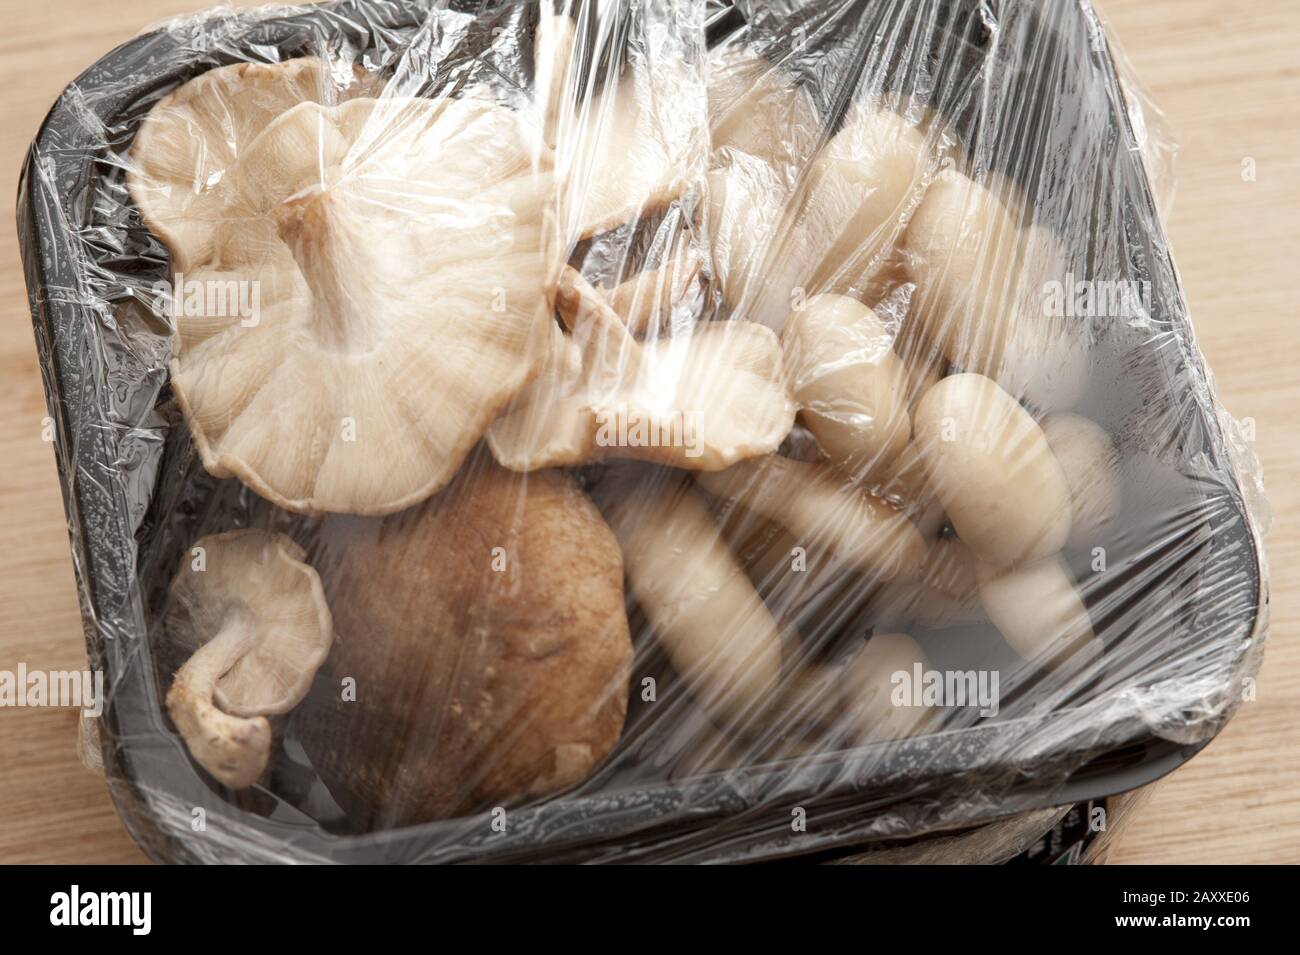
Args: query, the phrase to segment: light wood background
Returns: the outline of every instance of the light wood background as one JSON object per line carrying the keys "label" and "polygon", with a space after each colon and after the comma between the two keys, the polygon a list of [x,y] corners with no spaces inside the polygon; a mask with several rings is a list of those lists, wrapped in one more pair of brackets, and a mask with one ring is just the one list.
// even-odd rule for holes
{"label": "light wood background", "polygon": [[[1177,197],[1169,227],[1199,339],[1215,373],[1220,395],[1234,416],[1253,419],[1274,516],[1268,545],[1272,574],[1272,632],[1257,696],[1203,754],[1160,784],[1125,834],[1112,862],[1300,862],[1300,649],[1297,600],[1300,591],[1300,342],[1300,280],[1300,4],[1293,0],[1108,0],[1102,12],[1157,101],[1179,143]],[[43,398],[12,217],[0,239],[0,668],[80,668],[84,651],[67,536],[51,447],[42,441]],[[0,709],[0,862],[142,862],[112,807],[103,782],[80,766],[75,757],[76,716],[72,711]],[[20,164],[39,123],[63,86],[106,51],[164,16],[204,8],[209,0],[0,0],[0,196],[14,197]],[[1242,180],[1245,159],[1254,160],[1255,181]]]}

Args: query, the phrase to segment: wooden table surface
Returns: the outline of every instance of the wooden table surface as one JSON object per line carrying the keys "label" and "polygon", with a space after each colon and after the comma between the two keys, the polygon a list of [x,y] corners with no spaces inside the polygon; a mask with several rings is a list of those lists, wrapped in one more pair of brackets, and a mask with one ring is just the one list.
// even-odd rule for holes
{"label": "wooden table surface", "polygon": [[[1300,424],[1300,292],[1300,55],[1300,5],[1293,0],[1257,0],[1229,5],[1218,0],[1109,0],[1101,11],[1163,111],[1178,142],[1177,193],[1169,228],[1200,343],[1215,374],[1220,397],[1235,417],[1252,419],[1274,514],[1269,544],[1273,623],[1257,696],[1201,755],[1161,783],[1127,829],[1112,862],[1300,862],[1300,642],[1297,637],[1300,584]],[[0,667],[63,670],[84,666],[84,649],[63,511],[51,447],[42,440],[43,399],[14,227],[0,229],[0,408],[0,603]],[[116,815],[102,782],[75,759],[75,712],[49,709],[0,709],[0,862],[142,862]],[[20,163],[40,121],[63,86],[102,54],[159,18],[208,6],[204,0],[47,0],[0,0],[0,90],[0,195],[14,197]],[[1253,163],[1255,178],[1242,177],[1245,162]]]}

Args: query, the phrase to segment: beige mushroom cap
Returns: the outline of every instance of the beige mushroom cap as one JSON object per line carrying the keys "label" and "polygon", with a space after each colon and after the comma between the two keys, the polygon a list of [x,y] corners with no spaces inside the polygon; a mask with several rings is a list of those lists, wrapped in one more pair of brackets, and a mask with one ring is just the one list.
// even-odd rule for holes
{"label": "beige mushroom cap", "polygon": [[225,228],[234,191],[228,173],[237,156],[280,114],[301,102],[337,103],[362,94],[373,85],[363,71],[346,64],[331,64],[312,56],[274,64],[240,63],[208,71],[166,95],[148,112],[131,147],[127,187],[147,226],[169,246],[175,267],[187,271],[214,258],[217,234]]}
{"label": "beige mushroom cap", "polygon": [[255,322],[233,320],[216,331],[206,319],[201,336],[190,333],[188,317],[180,317],[171,380],[206,466],[216,476],[236,476],[269,500],[292,511],[380,514],[403,509],[445,486],[501,407],[532,377],[545,349],[543,221],[551,174],[537,166],[538,144],[523,118],[472,94],[452,101],[358,99],[334,108],[306,102],[277,117],[237,158],[229,172],[237,187],[232,213],[247,244],[232,242],[222,251],[222,266],[248,269],[246,277],[289,284],[283,298],[263,309]]}
{"label": "beige mushroom cap", "polygon": [[303,551],[286,537],[258,530],[240,530],[201,538],[172,584],[167,624],[168,638],[195,651],[177,673],[167,696],[167,708],[194,758],[223,784],[235,789],[251,785],[261,776],[269,757],[271,737],[267,715],[287,713],[305,696],[315,674],[329,652],[333,636],[331,618],[317,573],[303,562]]}
{"label": "beige mushroom cap", "polygon": [[561,213],[566,235],[579,240],[607,231],[674,202],[704,172],[708,150],[706,112],[698,78],[680,64],[666,64],[653,70],[653,81],[637,70],[589,99],[567,131],[562,124],[556,135],[559,164],[562,168]]}
{"label": "beige mushroom cap", "polygon": [[566,268],[556,297],[559,309],[575,329],[570,336],[556,331],[548,364],[507,413],[491,425],[487,440],[499,462],[512,470],[526,471],[620,457],[668,464],[690,470],[720,470],[744,459],[776,450],[793,425],[795,410],[784,381],[780,345],[772,331],[749,322],[698,323],[678,336],[636,342],[601,295],[572,268]]}

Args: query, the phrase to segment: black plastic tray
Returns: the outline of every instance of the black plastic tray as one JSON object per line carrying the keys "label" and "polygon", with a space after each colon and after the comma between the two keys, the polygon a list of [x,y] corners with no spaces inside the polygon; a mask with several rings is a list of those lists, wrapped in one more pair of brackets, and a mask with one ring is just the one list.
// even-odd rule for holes
{"label": "black plastic tray", "polygon": [[[134,215],[102,201],[100,186],[122,172],[105,154],[104,129],[130,129],[158,96],[223,59],[196,57],[175,68],[176,37],[164,30],[136,38],[101,59],[64,91],[37,135],[19,186],[19,230],[47,400],[57,426],[56,446],[91,664],[105,671],[104,758],[113,798],[134,838],[157,860],[303,861],[654,860],[768,859],[978,823],[1019,811],[1077,802],[1139,787],[1171,771],[1209,742],[1234,709],[1228,701],[1153,729],[1152,715],[1100,679],[1080,706],[893,744],[675,781],[644,782],[573,794],[512,811],[510,833],[494,834],[481,816],[368,835],[333,834],[298,808],[263,791],[224,802],[192,764],[161,711],[159,677],[150,640],[157,583],[176,565],[164,543],[175,529],[157,526],[165,476],[182,472],[205,493],[249,496],[249,492],[200,474],[184,427],[157,410],[167,393],[164,329],[149,354],[120,332],[118,321],[140,292],[113,279],[113,271],[133,255],[157,255],[158,248]],[[1078,76],[1049,103],[1085,118],[1076,129],[1107,161],[1091,194],[1124,235],[1088,251],[1093,272],[1151,282],[1151,327],[1115,331],[1098,345],[1094,386],[1087,412],[1119,434],[1159,434],[1158,447],[1124,449],[1149,456],[1160,477],[1150,513],[1180,515],[1177,528],[1131,515],[1140,542],[1113,557],[1140,573],[1171,564],[1169,579],[1117,611],[1104,633],[1109,653],[1168,647],[1168,662],[1149,677],[1168,689],[1186,672],[1215,683],[1188,691],[1187,702],[1232,700],[1236,680],[1258,665],[1258,626],[1266,592],[1250,521],[1230,466],[1165,242],[1128,121],[1119,82],[1098,24],[1082,2],[1046,2],[1039,14],[1042,44],[1054,44]],[[371,25],[401,35],[417,28],[421,4],[355,1],[288,15],[235,17],[222,29],[243,31],[248,47],[290,55],[322,31],[351,30],[351,11],[362,6]],[[974,3],[958,2],[951,23],[956,49],[979,51],[988,38]],[[818,816],[816,831],[791,841],[788,808],[770,809],[778,792],[782,806],[801,805]],[[1020,71],[1010,78],[1021,95],[1043,99],[1050,78]],[[191,829],[191,806],[206,807],[208,837]],[[729,30],[737,14],[719,3],[714,31]],[[1153,326],[1164,332],[1163,347],[1144,347]],[[1086,223],[1103,211],[1083,208],[1069,217]],[[181,521],[199,519],[180,506]],[[125,153],[130,137],[110,148]]]}

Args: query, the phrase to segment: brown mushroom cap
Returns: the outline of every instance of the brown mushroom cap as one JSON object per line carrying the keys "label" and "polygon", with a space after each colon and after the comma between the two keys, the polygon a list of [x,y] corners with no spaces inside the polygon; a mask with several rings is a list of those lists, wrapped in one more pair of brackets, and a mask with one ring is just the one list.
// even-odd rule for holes
{"label": "brown mushroom cap", "polygon": [[555,332],[550,358],[538,377],[488,432],[488,442],[500,463],[513,470],[526,471],[620,457],[663,463],[691,470],[719,470],[743,459],[775,450],[792,427],[795,411],[785,383],[779,342],[769,329],[746,321],[697,323],[676,336],[636,342],[602,295],[571,268],[565,268],[557,294],[558,309],[574,329],[571,335]]}
{"label": "brown mushroom cap", "polygon": [[319,561],[334,610],[339,643],[326,668],[334,680],[355,679],[356,702],[338,700],[306,722],[304,744],[326,784],[357,821],[368,828],[399,826],[546,795],[580,782],[602,761],[619,737],[625,713],[632,651],[623,596],[622,561],[617,542],[589,498],[561,471],[517,476],[476,455],[447,489],[418,508],[380,521],[332,517],[322,528],[323,553],[339,558]]}
{"label": "brown mushroom cap", "polygon": [[416,99],[355,100],[335,108],[306,102],[283,113],[233,159],[230,233],[241,238],[222,250],[220,264],[258,282],[279,282],[289,290],[251,325],[237,320],[195,336],[180,316],[171,379],[207,469],[219,476],[236,476],[266,498],[292,511],[382,514],[408,507],[445,485],[501,407],[532,377],[545,345],[543,221],[550,174],[536,165],[550,162],[519,115],[471,94],[445,103]]}
{"label": "brown mushroom cap", "polygon": [[303,551],[286,537],[257,530],[241,530],[205,537],[197,542],[191,557],[172,581],[167,626],[168,638],[195,651],[176,675],[167,697],[168,710],[196,760],[222,783],[235,789],[253,784],[267,766],[271,737],[267,715],[287,713],[304,697],[332,642],[332,623],[317,574],[303,562]]}

